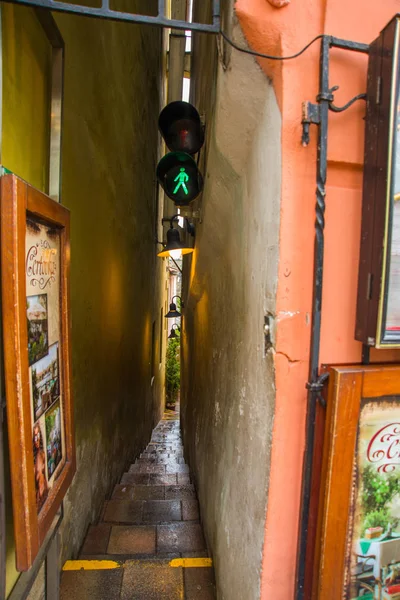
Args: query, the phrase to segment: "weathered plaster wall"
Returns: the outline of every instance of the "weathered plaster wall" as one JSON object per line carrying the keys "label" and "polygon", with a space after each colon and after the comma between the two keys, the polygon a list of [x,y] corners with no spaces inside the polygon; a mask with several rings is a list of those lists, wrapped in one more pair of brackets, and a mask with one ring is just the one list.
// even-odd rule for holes
{"label": "weathered plaster wall", "polygon": [[[207,154],[204,167],[205,187],[200,205],[201,219],[196,228],[196,247],[187,284],[182,336],[182,417],[185,447],[191,466],[195,472],[204,528],[215,565],[219,600],[255,600],[260,595],[260,580],[275,390],[272,350],[265,352],[264,335],[264,314],[274,314],[277,278],[280,184],[280,115],[273,88],[253,58],[242,54],[232,55],[229,63],[224,66],[217,61],[215,39],[202,37],[196,39],[193,60],[192,85],[192,101],[206,117]],[[232,34],[240,44],[246,43],[237,26]],[[216,83],[215,97],[210,92]]]}
{"label": "weathered plaster wall", "polygon": [[66,500],[66,515],[62,532],[64,556],[77,553],[89,522],[97,517],[104,498],[128,464],[148,442],[153,427],[161,415],[162,375],[158,364],[151,366],[152,325],[155,320],[156,346],[154,356],[158,357],[160,310],[163,304],[161,292],[161,261],[156,260],[154,239],[157,195],[154,183],[158,144],[157,122],[160,89],[161,30],[125,24],[105,22],[58,15],[57,20],[66,44],[65,99],[63,148],[63,201],[72,213],[72,237],[71,302],[73,322],[73,365],[77,454],[77,473]]}
{"label": "weathered plaster wall", "polygon": [[[56,19],[65,41],[66,50],[63,137],[62,202],[71,210],[71,291],[73,394],[74,398],[77,454],[77,472],[65,502],[65,514],[62,530],[62,558],[76,556],[90,522],[96,519],[105,498],[128,465],[148,442],[153,427],[162,415],[164,386],[164,364],[159,362],[160,348],[161,313],[166,297],[163,263],[156,256],[154,234],[159,202],[154,175],[159,149],[157,125],[161,88],[162,30],[57,14]],[[27,165],[36,145],[28,130],[19,136],[18,145]],[[152,326],[155,321],[155,364],[151,365]],[[5,118],[18,119],[19,107],[17,103]],[[33,98],[28,95],[18,100],[25,110]],[[14,167],[16,173],[31,181],[30,172]],[[133,2],[129,0],[124,5],[134,10]],[[12,86],[15,79],[11,74],[7,82]],[[3,163],[7,166],[7,155],[3,154]]]}

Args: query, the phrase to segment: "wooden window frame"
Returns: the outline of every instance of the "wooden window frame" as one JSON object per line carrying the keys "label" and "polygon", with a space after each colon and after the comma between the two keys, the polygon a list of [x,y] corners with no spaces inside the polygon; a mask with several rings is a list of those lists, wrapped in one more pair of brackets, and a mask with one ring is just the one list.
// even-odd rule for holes
{"label": "wooden window frame", "polygon": [[400,348],[400,331],[389,335],[386,328],[387,309],[389,290],[390,252],[392,236],[392,220],[394,200],[395,154],[397,107],[400,100],[400,15],[396,15],[383,30],[377,39],[370,45],[367,86],[367,106],[365,138],[362,217],[355,338],[367,345],[379,348]]}

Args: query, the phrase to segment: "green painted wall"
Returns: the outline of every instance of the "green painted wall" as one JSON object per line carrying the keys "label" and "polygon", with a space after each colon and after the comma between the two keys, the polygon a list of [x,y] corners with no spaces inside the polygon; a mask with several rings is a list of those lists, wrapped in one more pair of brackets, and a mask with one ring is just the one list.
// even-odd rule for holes
{"label": "green painted wall", "polygon": [[[1,162],[9,169],[42,191],[47,192],[49,164],[48,157],[49,135],[51,52],[50,45],[35,15],[33,10],[3,3],[1,7],[2,19],[3,80],[2,86],[3,102],[3,128],[1,150]],[[14,542],[11,497],[9,493],[6,499],[7,532],[6,530],[7,561],[6,594],[10,592],[18,577],[18,573],[15,568],[15,546]],[[8,454],[6,460],[6,477],[9,482]]]}
{"label": "green painted wall", "polygon": [[[165,283],[161,261],[156,257],[155,226],[159,203],[154,174],[159,151],[157,124],[162,86],[161,62],[162,32],[158,29],[57,14],[55,18],[65,41],[66,48],[62,161],[62,203],[71,210],[71,299],[73,386],[77,452],[77,473],[65,501],[65,516],[62,528],[62,559],[76,556],[90,522],[96,519],[105,498],[128,465],[148,443],[152,429],[161,416],[164,396],[164,364],[159,364],[160,313],[165,301]],[[34,124],[33,100],[42,106],[38,114],[48,114],[47,71],[34,78],[37,87],[22,95],[19,88],[25,84],[16,70],[21,59],[18,50],[27,31],[34,31],[37,24],[29,22],[28,9],[22,8],[21,20],[16,17],[7,42],[13,51],[14,60],[9,63],[4,85],[9,102],[4,104],[3,119],[10,122],[3,136],[3,164],[41,189],[47,185],[47,154],[35,148],[46,148],[48,133],[42,117]],[[24,61],[33,66],[38,63],[38,46],[24,50]],[[152,325],[155,320],[155,354],[157,364],[151,368]],[[11,559],[7,572],[8,589],[15,582]],[[124,6],[133,11],[140,1],[125,0]]]}
{"label": "green painted wall", "polygon": [[48,191],[48,166],[49,124],[51,72],[51,47],[33,10],[2,3],[3,65],[3,110],[2,163],[9,169],[42,191]]}

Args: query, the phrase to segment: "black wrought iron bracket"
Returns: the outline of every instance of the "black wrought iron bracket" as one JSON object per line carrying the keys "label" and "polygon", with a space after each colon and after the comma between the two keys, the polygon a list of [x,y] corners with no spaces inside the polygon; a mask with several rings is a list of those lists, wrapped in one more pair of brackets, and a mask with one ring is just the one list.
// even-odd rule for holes
{"label": "black wrought iron bracket", "polygon": [[22,5],[45,8],[54,11],[76,14],[83,16],[142,24],[184,30],[198,31],[205,33],[218,34],[220,30],[220,0],[213,0],[213,12],[212,23],[208,24],[191,22],[182,20],[170,19],[165,16],[166,10],[166,0],[158,0],[158,15],[148,15],[136,14],[114,10],[110,8],[110,0],[102,0],[100,7],[92,7],[84,6],[71,2],[62,2],[59,0],[4,0],[7,2]]}
{"label": "black wrought iron bracket", "polygon": [[330,111],[337,113],[343,112],[352,106],[357,100],[365,100],[366,102],[367,97],[366,93],[358,94],[351,99],[344,105],[340,107],[333,104],[334,96],[333,92],[339,90],[339,86],[334,86],[329,89],[327,93],[318,94],[317,99],[318,105],[307,101],[303,103],[302,112],[302,145],[307,146],[310,140],[309,136],[310,124],[320,125],[320,103],[322,100],[328,102],[328,107]]}
{"label": "black wrought iron bracket", "polygon": [[307,146],[309,142],[310,125],[316,125],[318,129],[316,188],[316,208],[313,287],[312,321],[310,347],[309,375],[306,387],[308,391],[305,439],[305,447],[303,464],[302,487],[296,578],[296,600],[304,600],[306,571],[306,562],[309,538],[309,528],[315,435],[316,412],[317,404],[326,405],[322,395],[322,390],[328,376],[327,372],[319,375],[321,324],[322,292],[323,282],[325,210],[327,167],[328,120],[329,110],[338,113],[346,110],[360,99],[366,100],[366,94],[358,94],[343,106],[339,107],[334,104],[334,93],[339,87],[329,87],[329,68],[330,50],[334,48],[363,53],[369,53],[369,45],[340,39],[332,36],[324,35],[321,40],[319,84],[319,92],[315,103],[307,102],[303,103],[302,125],[302,145]]}
{"label": "black wrought iron bracket", "polygon": [[193,237],[195,237],[195,226],[191,223],[190,222],[186,216],[180,214],[176,214],[171,217],[163,217],[161,221],[163,225],[164,223],[169,221],[171,229],[173,226],[173,222],[178,222],[180,217],[183,218],[186,228],[187,233],[191,235]]}
{"label": "black wrought iron bracket", "polygon": [[326,408],[326,402],[324,396],[323,398],[322,392],[329,377],[329,372],[324,372],[318,377],[317,381],[313,382],[306,382],[306,388],[311,391],[315,394],[316,400],[320,403],[323,408]]}

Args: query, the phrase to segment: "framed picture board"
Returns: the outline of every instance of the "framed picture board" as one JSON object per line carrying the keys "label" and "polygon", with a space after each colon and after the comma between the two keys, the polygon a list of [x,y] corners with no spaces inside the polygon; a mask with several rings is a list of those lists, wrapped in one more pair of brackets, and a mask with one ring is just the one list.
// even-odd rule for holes
{"label": "framed picture board", "polygon": [[367,88],[367,109],[365,139],[362,220],[356,325],[355,338],[365,344],[379,348],[400,348],[400,18],[398,14],[383,30],[380,35],[370,46]]}
{"label": "framed picture board", "polygon": [[315,576],[313,598],[321,600],[394,600],[400,598],[400,366],[351,366],[330,368],[330,372],[322,482],[318,539],[320,540],[314,571]]}
{"label": "framed picture board", "polygon": [[70,219],[68,210],[14,175],[9,174],[1,177],[1,271],[5,382],[17,569],[23,572],[31,566],[74,475],[75,460],[73,414],[71,388],[69,283],[70,257]]}

